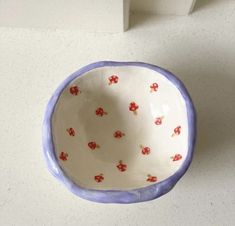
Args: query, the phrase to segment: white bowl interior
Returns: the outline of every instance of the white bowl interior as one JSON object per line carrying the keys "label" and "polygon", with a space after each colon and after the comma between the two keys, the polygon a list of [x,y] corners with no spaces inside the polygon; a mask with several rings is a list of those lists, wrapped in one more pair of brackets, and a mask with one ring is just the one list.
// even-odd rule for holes
{"label": "white bowl interior", "polygon": [[[94,69],[76,78],[64,89],[59,98],[52,117],[52,125],[53,141],[57,158],[61,167],[66,174],[70,178],[78,185],[84,188],[102,190],[127,190],[141,188],[161,181],[173,175],[181,166],[186,157],[188,148],[188,124],[186,104],[178,88],[161,74],[155,71],[139,66],[108,66]],[[139,106],[137,110],[133,104],[130,111],[129,107],[132,102]]]}

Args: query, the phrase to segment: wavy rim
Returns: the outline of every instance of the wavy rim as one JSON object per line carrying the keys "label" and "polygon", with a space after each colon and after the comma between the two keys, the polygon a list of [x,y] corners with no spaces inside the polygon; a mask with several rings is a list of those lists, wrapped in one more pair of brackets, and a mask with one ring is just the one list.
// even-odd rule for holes
{"label": "wavy rim", "polygon": [[[196,116],[195,109],[189,94],[184,85],[178,78],[170,72],[157,66],[140,62],[125,62],[103,61],[90,64],[73,73],[61,83],[52,96],[49,101],[46,108],[43,124],[43,143],[44,157],[49,171],[73,193],[80,197],[91,201],[103,203],[133,203],[147,201],[155,199],[165,194],[171,190],[177,182],[186,172],[192,160],[194,147],[196,139]],[[85,73],[96,68],[105,67],[108,66],[131,66],[144,67],[155,71],[164,76],[176,86],[185,100],[187,110],[188,126],[188,153],[186,158],[180,169],[171,176],[164,180],[158,183],[141,188],[126,191],[118,190],[99,190],[82,188],[73,182],[65,173],[59,165],[58,159],[55,154],[54,146],[52,136],[51,119],[57,102],[64,89],[71,81]]]}

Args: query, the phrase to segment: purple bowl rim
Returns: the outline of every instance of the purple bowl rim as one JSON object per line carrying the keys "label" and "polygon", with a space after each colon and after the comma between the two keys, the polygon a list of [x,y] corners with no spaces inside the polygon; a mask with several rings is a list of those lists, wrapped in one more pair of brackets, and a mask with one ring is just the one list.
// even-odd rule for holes
{"label": "purple bowl rim", "polygon": [[[165,194],[171,190],[177,182],[186,172],[192,160],[196,137],[196,114],[194,106],[189,94],[184,85],[177,77],[170,72],[160,67],[151,64],[140,62],[126,62],[104,61],[99,61],[83,67],[66,78],[58,87],[48,102],[45,113],[43,123],[42,140],[44,157],[49,171],[73,193],[82,198],[92,201],[102,203],[133,203],[147,201],[155,199]],[[134,66],[147,68],[158,72],[170,81],[177,87],[185,101],[187,110],[188,126],[188,153],[184,162],[180,168],[173,175],[162,181],[155,184],[140,188],[131,190],[99,190],[83,188],[73,182],[60,167],[59,162],[55,154],[54,146],[52,137],[51,120],[56,104],[60,96],[64,89],[71,81],[85,73],[96,68],[107,67],[111,67],[120,66]]]}

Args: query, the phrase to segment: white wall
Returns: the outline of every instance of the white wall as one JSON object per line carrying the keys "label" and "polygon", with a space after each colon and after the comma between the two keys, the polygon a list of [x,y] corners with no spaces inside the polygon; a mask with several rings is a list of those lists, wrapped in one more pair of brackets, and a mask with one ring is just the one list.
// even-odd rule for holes
{"label": "white wall", "polygon": [[167,14],[180,15],[184,15],[188,14],[192,10],[196,0],[132,0],[131,5],[131,10],[135,12],[144,12],[160,14]]}
{"label": "white wall", "polygon": [[[129,16],[129,8],[128,6],[129,0],[41,0],[37,1],[33,0],[5,0],[7,1],[0,0],[0,26],[23,27],[57,28],[76,29],[92,31],[108,31],[110,32],[123,31],[125,26],[127,28]],[[126,9],[124,12],[124,4]],[[124,23],[124,19],[126,19],[126,23]]]}
{"label": "white wall", "polygon": [[129,23],[129,6],[131,1],[131,11],[137,11],[154,13],[169,14],[184,15],[188,13],[196,0],[43,0],[38,1],[34,0],[0,0],[0,26],[9,27],[24,27],[49,28],[76,29],[90,31],[120,32],[121,31],[127,30]]}

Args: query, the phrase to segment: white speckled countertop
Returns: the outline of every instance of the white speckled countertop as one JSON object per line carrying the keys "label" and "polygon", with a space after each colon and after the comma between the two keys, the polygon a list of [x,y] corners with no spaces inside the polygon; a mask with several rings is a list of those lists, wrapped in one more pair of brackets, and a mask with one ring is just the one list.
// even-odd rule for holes
{"label": "white speckled countertop", "polygon": [[[132,29],[125,33],[84,33],[77,31],[0,28],[0,145],[1,149],[0,168],[0,225],[54,225],[58,226],[71,225],[91,226],[96,225],[109,226],[114,225],[149,226],[158,225],[213,226],[218,225],[233,226],[235,221],[235,77],[235,1],[207,1],[197,6],[196,10],[190,17],[168,17],[136,15],[132,16]],[[143,61],[159,65],[168,69],[177,75],[185,83],[194,101],[198,114],[198,140],[193,162],[189,170],[170,193],[156,200],[144,203],[125,205],[112,204],[108,205],[93,203],[79,198],[70,193],[47,171],[43,160],[41,142],[41,129],[42,119],[47,101],[58,84],[68,75],[82,66],[98,60],[135,61]]]}

